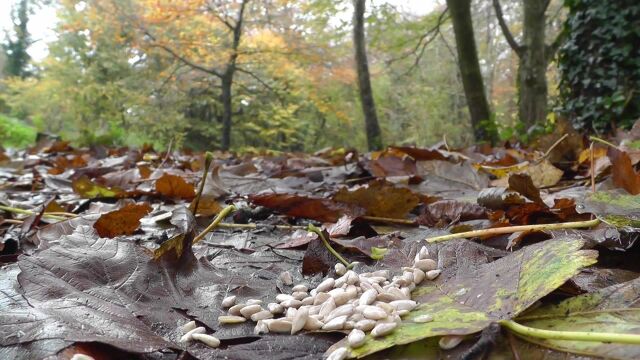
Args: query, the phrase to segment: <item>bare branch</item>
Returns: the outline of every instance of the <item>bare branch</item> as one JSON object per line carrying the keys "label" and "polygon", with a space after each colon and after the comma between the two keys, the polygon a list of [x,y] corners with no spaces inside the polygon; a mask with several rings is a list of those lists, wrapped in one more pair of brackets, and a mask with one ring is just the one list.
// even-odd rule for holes
{"label": "bare branch", "polygon": [[517,43],[517,42],[510,31],[505,21],[499,0],[493,0],[493,5],[499,25],[504,36],[507,42],[517,55],[521,57],[523,52],[523,47]]}
{"label": "bare branch", "polygon": [[180,55],[168,46],[161,44],[156,42],[156,38],[146,30],[143,33],[154,41],[151,45],[152,47],[156,47],[161,49],[168,53],[188,66],[193,68],[218,77],[222,77],[222,74],[213,68],[209,68],[202,65],[196,63]]}

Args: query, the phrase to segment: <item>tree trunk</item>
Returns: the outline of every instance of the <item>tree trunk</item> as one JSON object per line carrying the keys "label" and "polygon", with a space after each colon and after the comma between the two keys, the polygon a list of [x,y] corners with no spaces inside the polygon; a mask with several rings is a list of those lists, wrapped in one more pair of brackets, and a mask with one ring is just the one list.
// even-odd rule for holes
{"label": "tree trunk", "polygon": [[232,110],[232,93],[233,73],[223,75],[221,81],[221,101],[223,105],[222,121],[223,125],[222,137],[221,142],[223,151],[228,151],[230,147],[231,141]]}
{"label": "tree trunk", "polygon": [[364,22],[365,0],[354,0],[354,7],[353,30],[356,68],[358,77],[359,91],[364,117],[368,147],[370,151],[382,149],[382,141],[381,132],[377,117],[370,79],[366,49],[364,27]]}
{"label": "tree trunk", "polygon": [[485,95],[484,86],[477,54],[470,8],[471,4],[471,0],[446,0],[452,21],[455,35],[459,67],[466,99],[470,114],[475,140],[478,142],[487,141],[493,143],[495,139],[495,133],[490,125],[491,120],[489,106],[487,99]]}
{"label": "tree trunk", "polygon": [[542,0],[526,0],[522,2],[524,6],[523,49],[520,59],[518,78],[519,92],[519,118],[528,128],[545,120],[547,111],[547,90],[546,71],[548,62],[546,52],[545,35],[546,17],[545,19],[546,1]]}

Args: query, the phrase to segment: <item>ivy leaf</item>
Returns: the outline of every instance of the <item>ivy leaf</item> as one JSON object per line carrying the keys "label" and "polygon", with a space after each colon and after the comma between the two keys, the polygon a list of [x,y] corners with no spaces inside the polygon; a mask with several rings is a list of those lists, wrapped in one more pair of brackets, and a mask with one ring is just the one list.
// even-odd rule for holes
{"label": "ivy leaf", "polygon": [[[367,341],[362,347],[350,350],[350,356],[359,358],[401,344],[406,344],[433,336],[452,335],[464,335],[479,332],[493,321],[513,318],[525,310],[539,299],[554,290],[585,267],[596,262],[597,252],[590,250],[581,250],[584,240],[566,237],[542,242],[525,248],[493,262],[481,265],[473,272],[467,271],[441,281],[429,282],[413,291],[412,298],[420,304],[417,308],[405,317],[401,325],[392,333],[384,337],[375,339],[368,335]],[[426,314],[433,316],[433,321],[425,323],[416,323],[413,319]],[[344,340],[327,351],[329,352],[339,346],[344,346]]]}

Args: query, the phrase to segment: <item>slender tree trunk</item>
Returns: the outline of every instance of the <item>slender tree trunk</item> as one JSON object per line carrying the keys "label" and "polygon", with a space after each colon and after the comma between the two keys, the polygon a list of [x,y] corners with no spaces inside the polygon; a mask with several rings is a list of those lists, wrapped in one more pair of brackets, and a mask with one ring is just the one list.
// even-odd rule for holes
{"label": "slender tree trunk", "polygon": [[546,70],[548,65],[545,40],[545,29],[546,23],[545,12],[547,5],[546,0],[524,0],[524,4],[523,51],[520,58],[519,71],[519,118],[528,128],[545,120],[547,111],[547,91]]}
{"label": "slender tree trunk", "polygon": [[356,68],[358,77],[359,89],[360,98],[364,115],[365,125],[368,147],[370,151],[382,149],[382,141],[381,132],[377,117],[370,79],[366,49],[364,27],[365,0],[354,0],[354,7],[353,30]]}
{"label": "slender tree trunk", "polygon": [[221,101],[223,104],[223,108],[222,119],[223,127],[221,143],[222,143],[222,150],[225,151],[229,150],[231,143],[232,110],[232,91],[233,77],[232,72],[230,75],[226,74],[222,77],[221,86]]}
{"label": "slender tree trunk", "polygon": [[487,141],[493,143],[495,139],[495,134],[488,126],[491,120],[489,106],[485,93],[476,47],[470,8],[471,4],[471,0],[447,0],[447,4],[452,20],[456,42],[459,67],[466,99],[470,114],[475,140],[478,142]]}

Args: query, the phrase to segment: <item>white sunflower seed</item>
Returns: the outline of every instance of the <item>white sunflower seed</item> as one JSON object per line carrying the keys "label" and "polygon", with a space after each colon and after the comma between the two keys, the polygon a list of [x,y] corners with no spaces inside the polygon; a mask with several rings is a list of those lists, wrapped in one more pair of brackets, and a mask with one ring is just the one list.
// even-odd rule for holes
{"label": "white sunflower seed", "polygon": [[378,307],[374,306],[366,306],[363,311],[362,313],[366,318],[374,320],[380,320],[386,318],[389,314],[384,310]]}
{"label": "white sunflower seed", "polygon": [[355,326],[355,328],[361,330],[365,332],[371,331],[376,325],[376,321],[368,319],[365,319],[358,321]]}
{"label": "white sunflower seed", "polygon": [[273,318],[273,314],[269,311],[267,310],[264,310],[260,311],[251,315],[250,317],[252,321],[257,322],[257,321],[266,319]]}
{"label": "white sunflower seed", "polygon": [[354,308],[352,304],[346,304],[336,308],[324,318],[324,321],[327,322],[337,317],[342,316],[350,316],[354,313]]}
{"label": "white sunflower seed", "polygon": [[230,315],[239,316],[241,315],[240,310],[246,306],[248,305],[242,303],[241,304],[237,304],[229,308],[228,312]]}
{"label": "white sunflower seed", "polygon": [[195,321],[191,321],[181,326],[181,331],[184,333],[186,333],[196,328],[197,326],[196,322]]}
{"label": "white sunflower seed", "polygon": [[318,317],[310,315],[307,319],[307,320],[304,326],[304,329],[310,331],[321,329],[324,324],[323,322],[318,319]]}
{"label": "white sunflower seed", "polygon": [[384,323],[378,323],[371,331],[371,335],[374,337],[380,337],[388,334],[392,332],[398,325],[397,323],[393,322],[386,322]]}
{"label": "white sunflower seed", "polygon": [[422,259],[416,262],[415,261],[414,266],[425,272],[427,272],[431,270],[435,270],[437,268],[437,264],[434,260],[430,259]]}
{"label": "white sunflower seed", "polygon": [[262,305],[263,303],[263,301],[259,299],[248,299],[246,302],[247,305]]}
{"label": "white sunflower seed", "polygon": [[336,304],[333,298],[331,296],[321,307],[319,313],[319,315],[323,318],[324,318],[328,315],[336,308]]}
{"label": "white sunflower seed", "polygon": [[281,304],[275,303],[270,303],[267,305],[267,309],[273,314],[280,314],[284,312],[284,308]]}
{"label": "white sunflower seed", "polygon": [[388,304],[392,306],[397,310],[399,311],[402,310],[406,310],[410,311],[417,307],[417,303],[415,301],[411,300],[396,300],[398,301],[393,301]]}
{"label": "white sunflower seed", "polygon": [[451,336],[445,336],[441,337],[438,343],[440,348],[444,350],[449,350],[454,348],[460,344],[464,338],[463,336],[453,335],[449,335]]}
{"label": "white sunflower seed", "polygon": [[322,328],[324,330],[339,330],[343,329],[344,325],[345,324],[347,320],[347,316],[339,316],[325,323]]}
{"label": "white sunflower seed", "polygon": [[421,259],[425,259],[429,257],[429,252],[427,247],[425,246],[423,246],[419,251],[420,260]]}
{"label": "white sunflower seed", "polygon": [[433,321],[434,319],[433,315],[429,314],[423,314],[425,315],[420,315],[414,318],[413,321],[413,322],[418,323],[424,323]]}
{"label": "white sunflower seed", "polygon": [[248,305],[244,307],[240,310],[241,315],[248,319],[249,318],[254,314],[263,310],[261,306],[256,304],[257,305]]}
{"label": "white sunflower seed", "polygon": [[332,289],[333,289],[335,282],[336,281],[332,278],[327,278],[319,284],[316,288],[317,292],[327,292]]}
{"label": "white sunflower seed", "polygon": [[301,300],[303,306],[306,305],[313,305],[314,301],[314,297],[312,296],[307,296]]}
{"label": "white sunflower seed", "polygon": [[340,276],[344,275],[346,273],[347,269],[342,263],[336,263],[334,267],[336,274]]}
{"label": "white sunflower seed", "polygon": [[195,334],[201,334],[205,333],[205,328],[203,327],[196,327],[185,334],[180,338],[179,342],[184,343],[191,341],[193,338],[192,336]]}
{"label": "white sunflower seed", "polygon": [[270,332],[283,333],[290,333],[292,327],[292,323],[290,320],[284,319],[276,319],[274,320],[270,320],[267,324],[268,327]]}
{"label": "white sunflower seed", "polygon": [[295,292],[293,293],[292,294],[293,298],[297,300],[301,300],[307,297],[308,295],[308,293],[306,292]]}
{"label": "white sunflower seed", "polygon": [[347,358],[348,352],[346,348],[344,347],[340,347],[332,352],[326,359],[327,360],[343,360]]}
{"label": "white sunflower seed", "polygon": [[313,306],[314,305],[318,305],[322,304],[330,298],[331,298],[331,295],[325,292],[320,292],[315,295]]}
{"label": "white sunflower seed", "polygon": [[217,338],[213,336],[205,334],[193,334],[192,337],[193,339],[203,343],[208,346],[212,348],[217,348],[220,344],[220,340]]}
{"label": "white sunflower seed", "polygon": [[276,301],[280,303],[281,303],[288,300],[294,299],[295,298],[291,295],[287,294],[278,294],[276,297]]}
{"label": "white sunflower seed", "polygon": [[262,334],[266,334],[269,333],[269,329],[267,323],[269,321],[261,320],[260,321],[259,320],[254,328],[254,334],[258,335]]}
{"label": "white sunflower seed", "polygon": [[293,280],[292,276],[289,271],[283,271],[279,276],[280,281],[282,281],[282,283],[288,286],[292,285],[293,284]]}
{"label": "white sunflower seed", "polygon": [[287,308],[297,308],[301,306],[302,304],[303,303],[299,300],[294,299],[291,299],[281,302],[281,305]]}
{"label": "white sunflower seed", "polygon": [[84,354],[77,353],[73,355],[70,360],[95,360],[94,358],[88,355]]}
{"label": "white sunflower seed", "polygon": [[349,334],[347,338],[348,343],[351,348],[357,348],[363,345],[365,341],[366,337],[366,335],[363,331],[356,328],[352,330]]}
{"label": "white sunflower seed", "polygon": [[234,305],[237,297],[232,295],[233,296],[228,296],[223,299],[221,305],[224,308],[228,308]]}
{"label": "white sunflower seed", "polygon": [[302,329],[305,325],[309,317],[309,315],[308,308],[304,307],[301,307],[296,313],[293,318],[292,323],[291,331],[290,334],[292,335],[296,333]]}
{"label": "white sunflower seed", "polygon": [[221,324],[236,324],[245,322],[247,320],[243,316],[229,315],[218,316],[218,323]]}
{"label": "white sunflower seed", "polygon": [[374,302],[378,293],[375,289],[372,288],[367,290],[360,296],[359,303],[361,305],[369,305]]}
{"label": "white sunflower seed", "polygon": [[292,292],[306,292],[308,291],[308,287],[304,284],[298,284],[292,288]]}
{"label": "white sunflower seed", "polygon": [[433,280],[438,277],[441,273],[441,271],[440,269],[437,269],[433,270],[427,271],[425,275],[427,279],[432,280]]}

